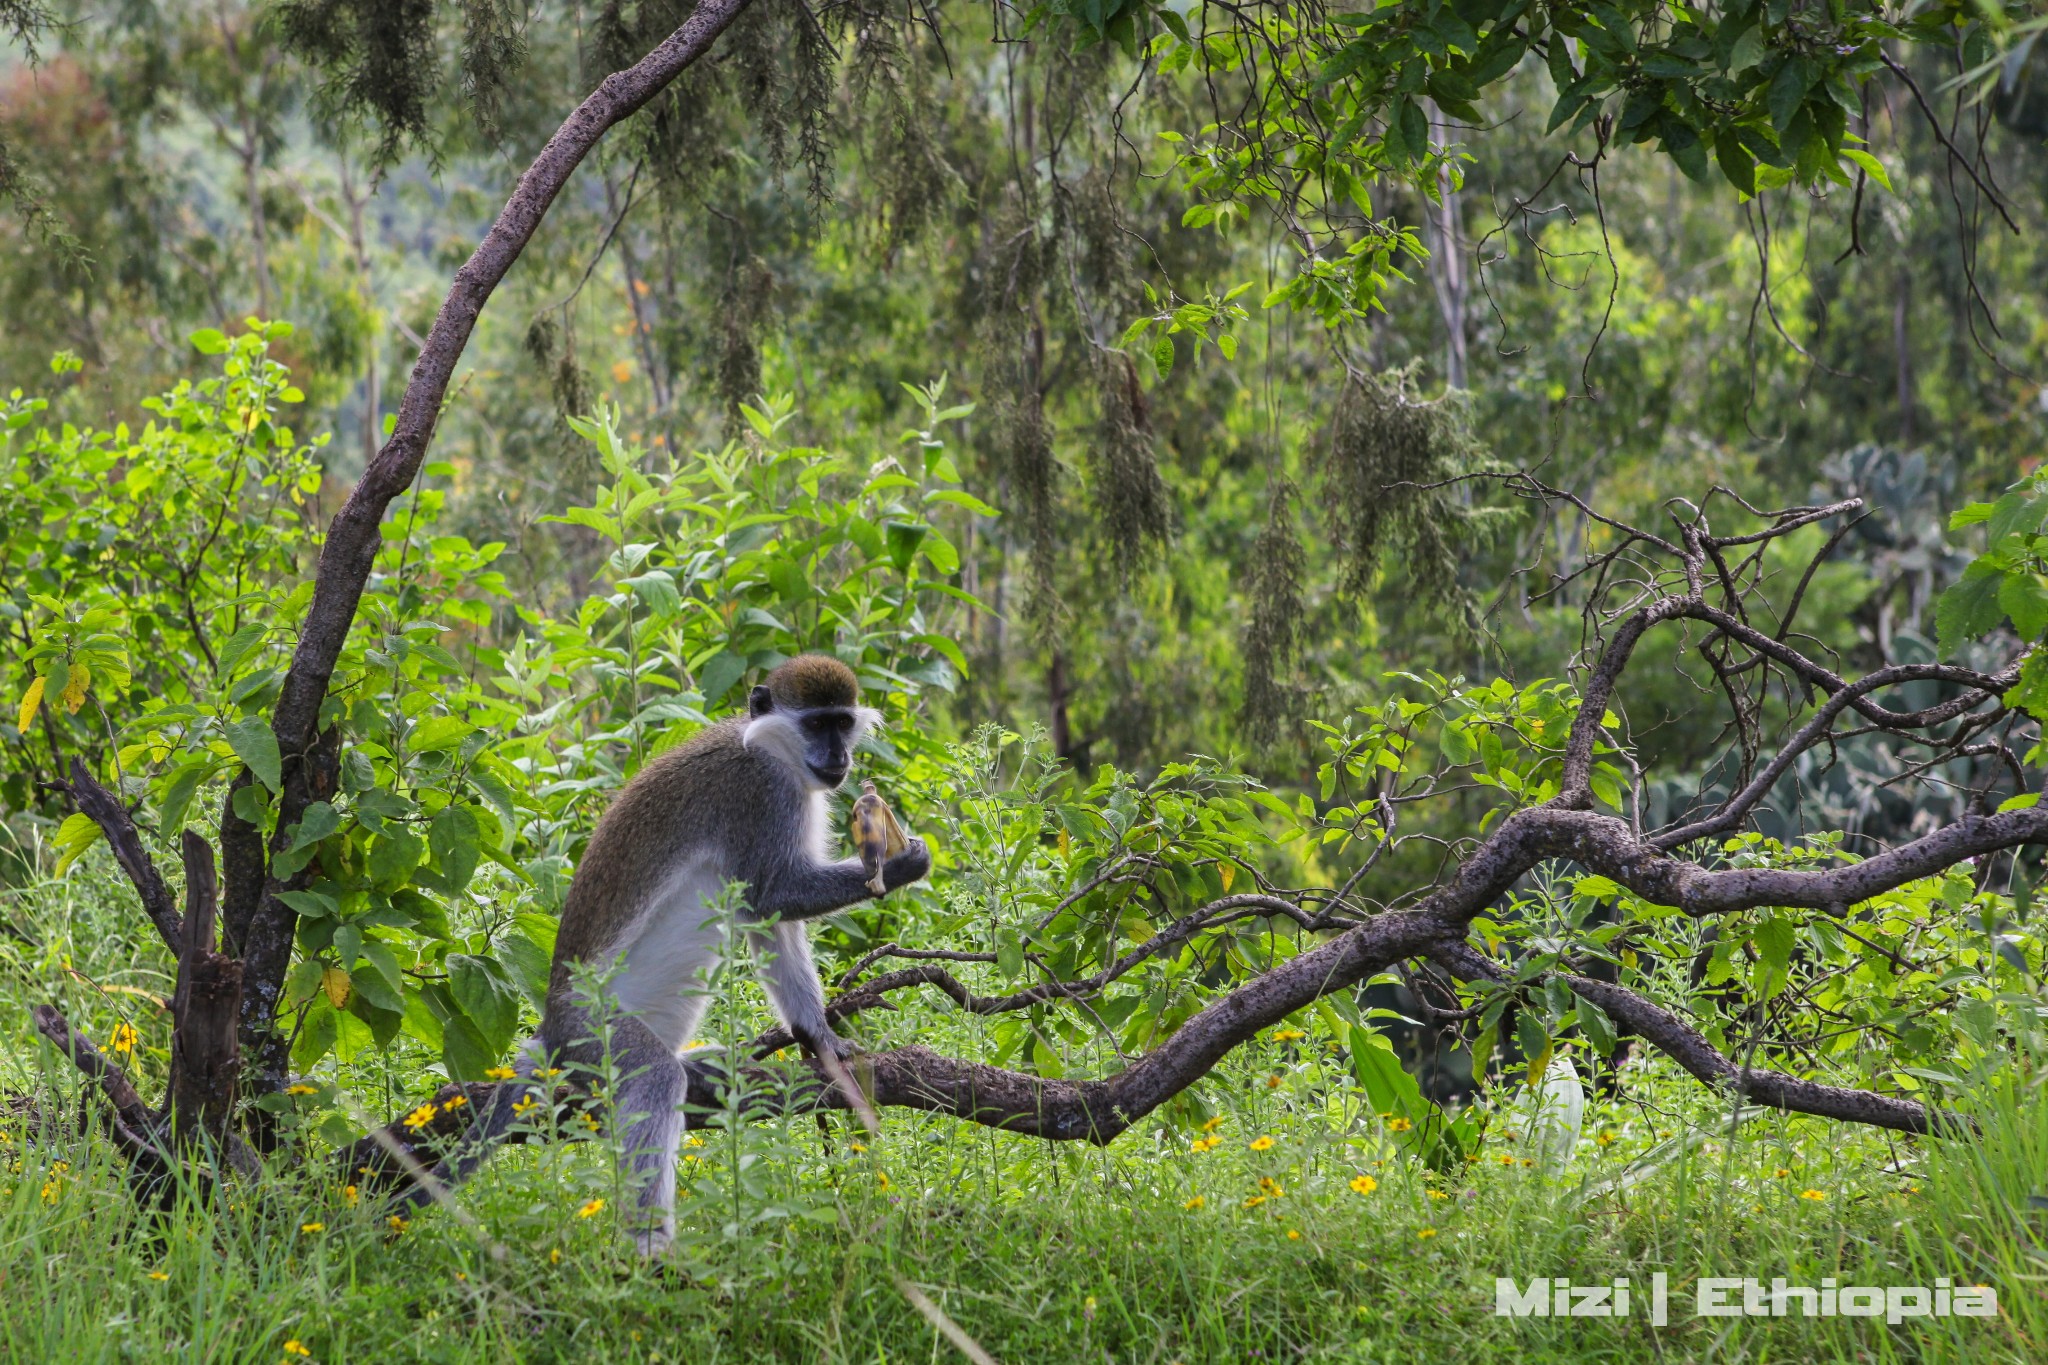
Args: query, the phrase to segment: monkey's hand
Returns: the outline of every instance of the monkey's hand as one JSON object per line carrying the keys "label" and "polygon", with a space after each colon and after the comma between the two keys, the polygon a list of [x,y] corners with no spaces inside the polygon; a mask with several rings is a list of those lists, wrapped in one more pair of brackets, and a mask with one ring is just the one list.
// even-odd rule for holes
{"label": "monkey's hand", "polygon": [[907,839],[903,849],[888,859],[881,872],[886,888],[891,890],[925,878],[929,873],[931,866],[931,855],[923,839],[912,837]]}
{"label": "monkey's hand", "polygon": [[814,1055],[823,1056],[828,1055],[840,1060],[850,1059],[858,1050],[857,1045],[839,1036],[827,1027],[822,1033],[800,1038],[800,1044]]}

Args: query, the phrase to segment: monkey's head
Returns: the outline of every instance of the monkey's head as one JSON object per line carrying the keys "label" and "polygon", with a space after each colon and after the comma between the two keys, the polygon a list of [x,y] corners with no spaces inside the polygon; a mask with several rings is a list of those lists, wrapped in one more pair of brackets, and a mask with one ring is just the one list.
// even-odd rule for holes
{"label": "monkey's head", "polygon": [[805,785],[833,791],[844,782],[850,770],[853,748],[879,721],[878,713],[859,704],[859,686],[853,671],[840,660],[822,655],[802,655],[784,662],[751,691],[743,743],[747,748],[762,750],[788,765]]}

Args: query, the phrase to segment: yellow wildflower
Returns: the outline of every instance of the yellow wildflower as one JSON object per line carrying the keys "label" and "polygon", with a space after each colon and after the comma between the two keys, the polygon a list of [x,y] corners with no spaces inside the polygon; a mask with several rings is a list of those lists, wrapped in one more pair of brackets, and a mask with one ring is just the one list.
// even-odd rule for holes
{"label": "yellow wildflower", "polygon": [[594,1198],[580,1207],[576,1213],[579,1218],[587,1219],[599,1213],[605,1206],[605,1201],[601,1198]]}
{"label": "yellow wildflower", "polygon": [[1418,1231],[1418,1238],[1424,1239],[1433,1237],[1437,1235],[1436,1230],[1431,1227],[1425,1227]]}
{"label": "yellow wildflower", "polygon": [[850,1149],[855,1153],[864,1153],[869,1149],[863,1144],[857,1141],[850,1143]]}
{"label": "yellow wildflower", "polygon": [[516,1069],[506,1066],[495,1066],[487,1069],[485,1073],[487,1078],[497,1081],[510,1081],[517,1077]]}
{"label": "yellow wildflower", "polygon": [[892,1187],[892,1182],[886,1172],[877,1172],[877,1185],[879,1190],[886,1191]]}
{"label": "yellow wildflower", "polygon": [[1535,1164],[1533,1158],[1522,1158],[1520,1164],[1525,1167],[1531,1167]]}
{"label": "yellow wildflower", "polygon": [[1198,1210],[1205,1207],[1206,1203],[1205,1196],[1197,1195],[1185,1200],[1183,1206],[1184,1210]]}
{"label": "yellow wildflower", "polygon": [[294,1096],[316,1094],[318,1087],[303,1083],[297,1083],[287,1087],[285,1093]]}
{"label": "yellow wildflower", "polygon": [[523,1117],[534,1108],[538,1107],[537,1101],[530,1096],[522,1098],[514,1103],[513,1108],[515,1115]]}
{"label": "yellow wildflower", "polygon": [[534,1072],[535,1076],[540,1079],[552,1079],[562,1074],[562,1068],[546,1068]]}
{"label": "yellow wildflower", "polygon": [[453,1110],[469,1103],[465,1094],[457,1094],[442,1102],[443,1110]]}
{"label": "yellow wildflower", "polygon": [[1295,1241],[1301,1240],[1301,1234],[1298,1230],[1292,1229],[1287,1230],[1287,1239]]}
{"label": "yellow wildflower", "polygon": [[1202,1132],[1207,1133],[1212,1133],[1222,1125],[1224,1118],[1220,1115],[1213,1115],[1202,1124]]}
{"label": "yellow wildflower", "polygon": [[1278,1181],[1270,1177],[1261,1177],[1258,1183],[1261,1192],[1272,1198],[1279,1198],[1284,1196],[1285,1191]]}
{"label": "yellow wildflower", "polygon": [[551,1265],[559,1265],[562,1258],[562,1254],[560,1248],[553,1248],[549,1254],[549,1260]]}
{"label": "yellow wildflower", "polygon": [[1597,1145],[1604,1147],[1610,1145],[1617,1140],[1613,1133],[1604,1131],[1596,1135],[1595,1140]]}
{"label": "yellow wildflower", "polygon": [[1282,1083],[1282,1077],[1276,1074],[1268,1077],[1266,1082],[1267,1088],[1278,1088]]}
{"label": "yellow wildflower", "polygon": [[148,1273],[148,1278],[161,1282],[166,1281],[170,1278],[167,1273],[160,1271],[152,1271]]}
{"label": "yellow wildflower", "polygon": [[1275,1141],[1271,1136],[1261,1135],[1249,1144],[1250,1150],[1257,1152],[1269,1150],[1275,1145]]}
{"label": "yellow wildflower", "polygon": [[[683,1145],[690,1147],[700,1148],[705,1146],[705,1141],[701,1136],[691,1135],[685,1138]],[[858,1149],[865,1150],[863,1147]]]}
{"label": "yellow wildflower", "polygon": [[409,1225],[409,1221],[401,1215],[391,1215],[387,1221],[392,1234],[400,1234],[406,1231]]}
{"label": "yellow wildflower", "polygon": [[310,1357],[312,1351],[297,1339],[291,1339],[284,1343],[283,1349],[287,1355],[294,1355],[302,1357]]}
{"label": "yellow wildflower", "polygon": [[139,1037],[137,1030],[125,1022],[116,1026],[111,1036],[110,1045],[115,1052],[125,1054],[132,1054]]}
{"label": "yellow wildflower", "polygon": [[1428,1198],[1436,1200],[1444,1200],[1449,1198],[1448,1193],[1434,1189],[1429,1189],[1425,1191]]}
{"label": "yellow wildflower", "polygon": [[417,1131],[431,1122],[438,1111],[435,1105],[431,1102],[420,1105],[402,1121],[409,1128]]}
{"label": "yellow wildflower", "polygon": [[1816,1189],[1801,1190],[1800,1198],[1813,1201],[1824,1201],[1827,1197],[1826,1192]]}
{"label": "yellow wildflower", "polygon": [[586,1111],[579,1116],[580,1121],[590,1132],[598,1132],[600,1125],[594,1115]]}
{"label": "yellow wildflower", "polygon": [[1413,1126],[1412,1121],[1404,1117],[1395,1117],[1388,1120],[1387,1127],[1390,1132],[1398,1133],[1410,1131]]}
{"label": "yellow wildflower", "polygon": [[1378,1188],[1378,1182],[1370,1175],[1361,1174],[1354,1177],[1349,1183],[1349,1188],[1360,1195],[1370,1195]]}
{"label": "yellow wildflower", "polygon": [[359,1187],[353,1183],[344,1187],[342,1193],[345,1201],[351,1208],[359,1202]]}
{"label": "yellow wildflower", "polygon": [[1515,1159],[1510,1155],[1503,1155],[1498,1158],[1499,1163],[1505,1167],[1513,1165]]}
{"label": "yellow wildflower", "polygon": [[1285,1042],[1299,1040],[1306,1037],[1305,1033],[1298,1029],[1289,1028],[1278,1031],[1271,1035],[1272,1042]]}
{"label": "yellow wildflower", "polygon": [[1246,1209],[1252,1209],[1261,1205],[1267,1201],[1266,1197],[1262,1195],[1248,1197],[1241,1206]]}
{"label": "yellow wildflower", "polygon": [[307,1234],[321,1233],[325,1231],[325,1224],[321,1222],[308,1222],[301,1225],[300,1232]]}
{"label": "yellow wildflower", "polygon": [[1788,1177],[1791,1173],[1791,1169],[1780,1167],[1774,1170],[1774,1178],[1783,1178]]}

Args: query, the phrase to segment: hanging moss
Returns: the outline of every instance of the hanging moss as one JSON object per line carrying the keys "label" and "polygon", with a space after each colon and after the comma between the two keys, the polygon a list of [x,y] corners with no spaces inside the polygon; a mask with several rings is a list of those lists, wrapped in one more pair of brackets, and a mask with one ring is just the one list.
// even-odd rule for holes
{"label": "hanging moss", "polygon": [[1158,470],[1146,402],[1133,361],[1120,351],[1097,351],[1095,361],[1100,417],[1088,461],[1091,500],[1099,526],[1108,543],[1119,580],[1127,582],[1132,571],[1143,563],[1147,555],[1165,543],[1170,533],[1171,506],[1168,492]]}
{"label": "hanging moss", "polygon": [[1421,401],[1413,392],[1417,364],[1379,374],[1353,374],[1340,400],[1323,469],[1324,490],[1341,564],[1341,591],[1362,600],[1372,588],[1385,551],[1393,551],[1412,599],[1422,608],[1468,631],[1477,627],[1475,605],[1459,577],[1460,556],[1489,537],[1498,513],[1473,508],[1465,485],[1451,481],[1498,467],[1470,429],[1469,395],[1456,389],[1433,401]]}
{"label": "hanging moss", "polygon": [[285,46],[330,76],[320,96],[334,114],[345,120],[369,120],[379,132],[375,160],[386,165],[396,161],[405,147],[429,148],[429,104],[440,85],[441,67],[435,39],[434,0],[284,0],[275,11]]}
{"label": "hanging moss", "polygon": [[1287,479],[1276,477],[1273,481],[1266,521],[1253,546],[1249,565],[1251,612],[1243,638],[1244,690],[1241,715],[1248,739],[1257,746],[1270,747],[1279,737],[1283,723],[1299,712],[1300,690],[1287,681],[1299,651],[1304,618],[1303,593],[1306,559],[1294,514],[1295,488]]}
{"label": "hanging moss", "polygon": [[524,68],[528,53],[522,29],[525,7],[510,0],[461,0],[464,25],[460,58],[465,93],[480,130],[492,141],[500,134],[504,99],[514,77]]}
{"label": "hanging moss", "polygon": [[757,335],[769,312],[775,277],[759,258],[749,257],[731,269],[719,306],[719,352],[716,371],[717,388],[724,405],[727,437],[736,438],[747,430],[740,411],[741,403],[757,402],[763,385]]}

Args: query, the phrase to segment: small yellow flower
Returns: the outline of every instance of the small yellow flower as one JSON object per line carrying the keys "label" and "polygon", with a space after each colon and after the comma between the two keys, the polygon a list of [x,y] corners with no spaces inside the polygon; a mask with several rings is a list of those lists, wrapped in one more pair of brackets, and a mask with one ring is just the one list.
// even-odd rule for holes
{"label": "small yellow flower", "polygon": [[1262,1135],[1249,1143],[1250,1151],[1261,1152],[1269,1150],[1275,1146],[1275,1141],[1271,1136]]}
{"label": "small yellow flower", "polygon": [[1613,1133],[1604,1131],[1596,1135],[1595,1140],[1597,1145],[1604,1147],[1610,1145],[1617,1140]]}
{"label": "small yellow flower", "polygon": [[1476,1153],[1469,1153],[1465,1155],[1464,1160],[1469,1163],[1477,1163],[1481,1161],[1481,1156]]}
{"label": "small yellow flower", "polygon": [[1916,1194],[1920,1192],[1920,1187],[1916,1185],[1909,1185],[1906,1188],[1906,1192],[1912,1194]]}
{"label": "small yellow flower", "polygon": [[41,1185],[40,1196],[45,1203],[54,1205],[58,1200],[60,1193],[59,1183],[55,1180],[50,1180]]}
{"label": "small yellow flower", "polygon": [[527,1095],[514,1103],[513,1108],[515,1115],[522,1117],[538,1106],[538,1101]]}
{"label": "small yellow flower", "polygon": [[1267,1088],[1278,1088],[1282,1083],[1282,1077],[1276,1074],[1268,1077],[1266,1081]]}
{"label": "small yellow flower", "polygon": [[1827,1197],[1826,1192],[1816,1189],[1801,1190],[1800,1198],[1813,1201],[1824,1201]]}
{"label": "small yellow flower", "polygon": [[294,1096],[317,1094],[318,1087],[300,1082],[287,1087],[285,1093]]}
{"label": "small yellow flower", "polygon": [[580,1207],[576,1213],[579,1218],[587,1219],[599,1213],[605,1206],[605,1201],[601,1198],[594,1198]]}
{"label": "small yellow flower", "polygon": [[342,1192],[345,1202],[352,1207],[356,1206],[359,1200],[359,1187],[353,1183],[344,1187]]}
{"label": "small yellow flower", "polygon": [[877,1185],[879,1190],[886,1191],[892,1187],[892,1183],[886,1172],[877,1172]]}
{"label": "small yellow flower", "polygon": [[1292,1229],[1287,1230],[1287,1236],[1289,1240],[1296,1241],[1301,1240],[1301,1234],[1298,1230]]}
{"label": "small yellow flower", "polygon": [[591,1132],[598,1132],[600,1125],[594,1115],[586,1111],[579,1116],[579,1121]]}
{"label": "small yellow flower", "polygon": [[1378,1181],[1370,1175],[1361,1174],[1354,1177],[1349,1183],[1349,1188],[1360,1195],[1370,1195],[1378,1188]]}
{"label": "small yellow flower", "polygon": [[1301,1030],[1289,1028],[1278,1031],[1271,1035],[1271,1040],[1275,1042],[1285,1042],[1299,1040],[1305,1038],[1306,1034]]}
{"label": "small yellow flower", "polygon": [[1435,1200],[1444,1200],[1449,1198],[1448,1193],[1434,1189],[1429,1189],[1426,1192],[1428,1198]]}
{"label": "small yellow flower", "polygon": [[1185,1200],[1183,1206],[1184,1210],[1198,1210],[1204,1208],[1206,1204],[1206,1198],[1200,1194]]}
{"label": "small yellow flower", "polygon": [[443,1109],[452,1110],[466,1105],[468,1101],[465,1095],[457,1094],[442,1102]]}
{"label": "small yellow flower", "polygon": [[1436,1230],[1430,1227],[1426,1227],[1419,1230],[1417,1234],[1419,1239],[1424,1239],[1433,1237],[1437,1235]]}
{"label": "small yellow flower", "polygon": [[[691,1135],[685,1138],[683,1145],[695,1148],[700,1148],[705,1146],[705,1141],[701,1136]],[[855,1144],[858,1150],[865,1150],[864,1148],[860,1148],[858,1144]]]}
{"label": "small yellow flower", "polygon": [[857,1141],[850,1143],[850,1149],[855,1153],[864,1153],[869,1149],[863,1144]]}
{"label": "small yellow flower", "polygon": [[1270,1177],[1262,1177],[1258,1183],[1261,1192],[1271,1198],[1277,1199],[1284,1196],[1285,1191],[1278,1181]]}
{"label": "small yellow flower", "polygon": [[302,1357],[310,1357],[312,1351],[297,1339],[291,1339],[284,1343],[283,1349],[287,1355],[294,1355]]}
{"label": "small yellow flower", "polygon": [[1390,1118],[1386,1126],[1390,1132],[1399,1133],[1410,1131],[1413,1126],[1412,1121],[1404,1117]]}
{"label": "small yellow flower", "polygon": [[160,1271],[152,1271],[148,1273],[148,1278],[161,1282],[166,1281],[170,1278],[167,1273]]}
{"label": "small yellow flower", "polygon": [[307,1234],[321,1233],[325,1231],[325,1224],[321,1222],[308,1222],[301,1225],[300,1232]]}
{"label": "small yellow flower", "polygon": [[1222,1115],[1213,1115],[1202,1124],[1202,1132],[1207,1133],[1212,1133],[1218,1129],[1224,1121]]}
{"label": "small yellow flower", "polygon": [[123,1054],[132,1054],[139,1037],[136,1029],[124,1022],[116,1026],[110,1038],[110,1045],[115,1052]]}
{"label": "small yellow flower", "polygon": [[430,1102],[421,1105],[407,1115],[403,1121],[408,1128],[417,1131],[429,1124],[436,1115],[438,1111],[435,1105]]}
{"label": "small yellow flower", "polygon": [[1261,1205],[1267,1201],[1266,1197],[1262,1195],[1250,1196],[1243,1202],[1242,1207],[1246,1209],[1252,1209]]}
{"label": "small yellow flower", "polygon": [[1532,1167],[1535,1163],[1533,1158],[1522,1158],[1520,1164],[1524,1167]]}
{"label": "small yellow flower", "polygon": [[553,1248],[549,1254],[549,1260],[551,1265],[559,1265],[562,1258],[562,1254],[560,1248]]}
{"label": "small yellow flower", "polygon": [[510,1081],[517,1077],[516,1069],[505,1066],[495,1066],[487,1069],[485,1074],[487,1078],[497,1081]]}
{"label": "small yellow flower", "polygon": [[386,1220],[392,1234],[401,1234],[406,1231],[409,1226],[409,1221],[401,1215],[392,1215]]}
{"label": "small yellow flower", "polygon": [[1499,1163],[1505,1167],[1513,1166],[1515,1159],[1510,1155],[1503,1155],[1498,1158]]}
{"label": "small yellow flower", "polygon": [[537,1078],[544,1079],[552,1079],[562,1074],[562,1068],[546,1068],[537,1071],[534,1073]]}
{"label": "small yellow flower", "polygon": [[1788,1168],[1780,1167],[1774,1170],[1774,1178],[1785,1178],[1791,1175],[1792,1171]]}

